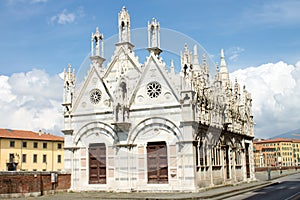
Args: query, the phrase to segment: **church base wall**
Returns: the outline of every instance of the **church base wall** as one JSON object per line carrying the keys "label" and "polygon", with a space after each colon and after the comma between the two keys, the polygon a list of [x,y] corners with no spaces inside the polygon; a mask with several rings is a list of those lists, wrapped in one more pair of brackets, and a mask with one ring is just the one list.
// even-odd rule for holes
{"label": "church base wall", "polygon": [[95,191],[116,192],[172,192],[176,191],[181,192],[194,192],[198,191],[199,187],[191,187],[187,185],[181,185],[177,182],[175,182],[167,184],[149,184],[145,183],[135,182],[136,187],[130,187],[130,184],[127,182],[111,182],[107,184],[92,184],[84,185],[80,184],[80,181],[74,184],[77,184],[70,190],[78,192],[83,191]]}

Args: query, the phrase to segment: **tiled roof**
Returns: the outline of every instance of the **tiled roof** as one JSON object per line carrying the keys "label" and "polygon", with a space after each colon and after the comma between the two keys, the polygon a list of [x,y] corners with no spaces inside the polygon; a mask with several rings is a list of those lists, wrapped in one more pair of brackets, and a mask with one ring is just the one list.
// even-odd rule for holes
{"label": "tiled roof", "polygon": [[273,139],[264,140],[258,141],[254,141],[254,144],[264,143],[268,143],[283,142],[293,142],[300,143],[300,140],[298,139],[281,138],[275,138]]}
{"label": "tiled roof", "polygon": [[37,140],[56,141],[64,141],[64,138],[59,136],[52,135],[47,133],[41,133],[43,132],[38,133],[30,131],[21,130],[17,130],[3,129],[0,128],[0,138],[20,139]]}

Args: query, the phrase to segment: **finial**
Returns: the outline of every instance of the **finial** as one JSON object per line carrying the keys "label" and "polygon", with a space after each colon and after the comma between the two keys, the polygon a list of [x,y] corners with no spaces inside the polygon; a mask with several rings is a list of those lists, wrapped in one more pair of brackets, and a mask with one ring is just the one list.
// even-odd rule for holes
{"label": "finial", "polygon": [[226,57],[224,55],[224,49],[221,49],[221,58],[222,58]]}
{"label": "finial", "polygon": [[126,7],[124,6],[123,5],[122,10],[126,11]]}
{"label": "finial", "polygon": [[198,55],[197,46],[198,45],[194,45],[194,55]]}
{"label": "finial", "polygon": [[[228,70],[226,66],[226,63],[224,53],[224,49],[221,49],[221,56],[220,71],[221,73],[226,74],[228,74]],[[230,77],[226,77],[229,75],[225,75],[227,76],[222,78],[230,79],[228,78]]]}
{"label": "finial", "polygon": [[173,60],[169,61],[171,62],[171,67],[174,67],[174,61]]}
{"label": "finial", "polygon": [[184,51],[187,52],[188,48],[187,43],[185,43],[184,47]]}

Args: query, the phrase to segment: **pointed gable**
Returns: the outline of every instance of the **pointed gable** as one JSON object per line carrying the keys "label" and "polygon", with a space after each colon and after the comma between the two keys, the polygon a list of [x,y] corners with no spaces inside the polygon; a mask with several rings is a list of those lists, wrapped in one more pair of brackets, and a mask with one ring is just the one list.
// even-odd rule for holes
{"label": "pointed gable", "polygon": [[[141,67],[140,69],[141,64],[138,62],[138,58],[134,56],[134,52],[128,52],[128,49],[124,48],[123,46],[119,46],[116,50],[111,62],[109,63],[106,71],[103,78],[110,86],[112,82],[117,82],[117,81],[116,77],[120,77],[123,74],[129,74],[129,76],[131,76],[135,74],[139,75],[141,72]],[[131,73],[133,72],[134,74]]]}
{"label": "pointed gable", "polygon": [[133,90],[136,84],[140,77],[141,73],[141,65],[138,61],[138,59],[134,54],[133,52],[132,52],[121,44],[120,46],[117,44],[115,53],[113,57],[112,56],[112,61],[109,63],[106,71],[103,77],[103,79],[107,87],[110,92],[114,97],[114,94],[118,89],[119,86],[122,81],[122,80],[126,80],[127,90],[128,97],[129,96],[131,96]]}
{"label": "pointed gable", "polygon": [[76,113],[84,113],[88,112],[89,113],[94,110],[109,111],[111,110],[111,104],[113,100],[112,96],[108,90],[99,73],[94,66],[92,66],[84,83],[81,87],[75,101],[73,108],[73,112]]}
{"label": "pointed gable", "polygon": [[179,105],[179,95],[177,90],[170,80],[166,70],[165,69],[165,63],[158,59],[158,57],[151,53],[146,62],[144,66],[145,66],[140,79],[136,85],[135,89],[131,97],[130,103],[131,109],[136,108],[149,107],[167,105]]}

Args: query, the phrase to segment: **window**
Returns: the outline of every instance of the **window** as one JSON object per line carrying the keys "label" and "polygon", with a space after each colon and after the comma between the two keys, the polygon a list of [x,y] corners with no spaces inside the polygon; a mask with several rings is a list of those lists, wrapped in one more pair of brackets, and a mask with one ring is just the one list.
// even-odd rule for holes
{"label": "window", "polygon": [[58,143],[57,146],[58,149],[61,149],[62,148],[62,144],[60,143]]}
{"label": "window", "polygon": [[102,94],[100,90],[98,89],[94,89],[90,91],[90,99],[91,103],[96,104],[98,104],[100,102]]}
{"label": "window", "polygon": [[34,148],[38,148],[38,142],[34,142],[33,145]]}
{"label": "window", "polygon": [[9,161],[10,163],[14,162],[14,155],[15,154],[11,153],[9,155]]}
{"label": "window", "polygon": [[236,166],[237,165],[241,165],[241,154],[240,150],[237,150],[235,153]]}
{"label": "window", "polygon": [[15,141],[10,141],[10,147],[15,147]]}
{"label": "window", "polygon": [[215,166],[219,166],[220,164],[220,149],[219,147],[215,147],[213,148],[212,148],[211,152],[212,164]]}
{"label": "window", "polygon": [[207,164],[207,158],[206,149],[208,148],[205,148],[203,142],[201,145],[200,143],[199,152],[199,165],[202,166],[206,166]]}
{"label": "window", "polygon": [[34,154],[33,157],[33,163],[37,163],[37,154]]}
{"label": "window", "polygon": [[43,155],[43,163],[47,163],[47,155]]}
{"label": "window", "polygon": [[22,142],[22,147],[25,148],[27,147],[27,142]]}
{"label": "window", "polygon": [[43,143],[43,148],[46,149],[47,147],[47,143]]}
{"label": "window", "polygon": [[148,83],[146,89],[147,89],[147,93],[150,98],[157,98],[161,93],[162,88],[160,84],[157,82],[156,81]]}
{"label": "window", "polygon": [[22,154],[22,162],[25,163],[26,163],[26,154]]}
{"label": "window", "polygon": [[57,163],[61,163],[61,155],[58,155],[57,158]]}

